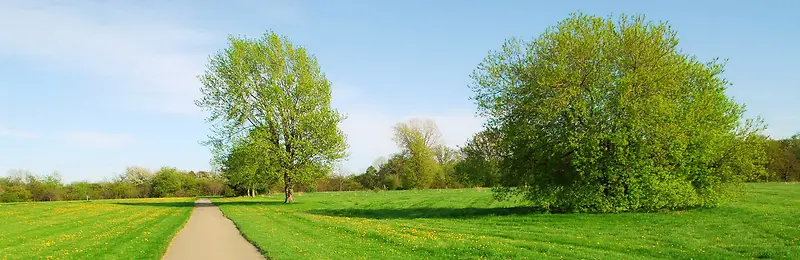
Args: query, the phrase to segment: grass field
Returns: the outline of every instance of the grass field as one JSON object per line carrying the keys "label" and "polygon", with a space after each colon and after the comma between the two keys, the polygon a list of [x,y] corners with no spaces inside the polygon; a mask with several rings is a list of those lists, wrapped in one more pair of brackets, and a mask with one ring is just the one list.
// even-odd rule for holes
{"label": "grass field", "polygon": [[377,192],[308,193],[298,196],[298,204],[283,205],[281,195],[258,198],[230,198],[214,200],[226,215],[234,221],[248,240],[252,241],[268,256],[278,259],[381,259],[526,258],[530,259],[553,258],[647,259],[652,258],[673,259],[800,258],[800,184],[748,184],[746,195],[738,200],[716,208],[657,213],[592,214],[549,214],[532,212],[515,203],[492,201],[490,190],[482,189]]}
{"label": "grass field", "polygon": [[172,238],[185,223],[192,211],[194,197],[177,199],[155,199],[55,202],[0,204],[0,259],[160,259]]}

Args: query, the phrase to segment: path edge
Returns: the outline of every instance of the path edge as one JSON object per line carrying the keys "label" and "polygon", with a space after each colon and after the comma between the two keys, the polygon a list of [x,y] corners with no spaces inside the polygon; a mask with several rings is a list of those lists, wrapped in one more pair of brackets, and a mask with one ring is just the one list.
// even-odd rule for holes
{"label": "path edge", "polygon": [[191,201],[193,205],[188,217],[184,220],[184,222],[180,227],[180,228],[175,231],[170,240],[170,241],[164,249],[161,255],[161,259],[163,259],[169,249],[177,236],[186,226],[194,213],[195,209],[198,208],[194,204],[197,199],[196,197],[195,199]]}
{"label": "path edge", "polygon": [[208,199],[212,202],[211,203],[218,207],[223,216],[230,221],[231,221],[241,236],[249,243],[254,246],[263,257],[267,260],[271,260],[272,258],[265,253],[269,251],[267,251],[262,248],[255,243],[254,241],[241,231],[239,224],[232,220],[219,206],[220,205],[214,204],[214,200]]}

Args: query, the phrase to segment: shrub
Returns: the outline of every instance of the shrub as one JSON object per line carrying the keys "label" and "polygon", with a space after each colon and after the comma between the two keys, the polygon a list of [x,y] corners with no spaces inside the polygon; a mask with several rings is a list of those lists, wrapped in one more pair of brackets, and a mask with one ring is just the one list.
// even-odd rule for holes
{"label": "shrub", "polygon": [[501,50],[490,54],[473,74],[475,99],[482,114],[489,118],[489,129],[503,135],[498,145],[504,156],[500,163],[500,196],[516,193],[522,194],[535,205],[553,210],[603,212],[651,210],[715,205],[729,197],[743,178],[742,171],[763,170],[763,152],[749,140],[762,129],[759,121],[743,120],[744,106],[736,103],[724,94],[729,82],[721,77],[724,66],[716,61],[705,63],[679,50],[676,34],[667,24],[646,22],[644,17],[621,16],[618,21],[575,13],[530,42],[515,39],[507,41]]}

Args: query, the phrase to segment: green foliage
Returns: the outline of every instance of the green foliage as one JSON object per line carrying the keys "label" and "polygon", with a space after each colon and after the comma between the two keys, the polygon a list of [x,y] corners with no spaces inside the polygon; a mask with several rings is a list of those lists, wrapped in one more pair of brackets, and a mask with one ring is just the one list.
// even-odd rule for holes
{"label": "green foliage", "polygon": [[490,54],[473,73],[475,98],[481,113],[489,119],[489,129],[503,135],[500,145],[504,157],[500,162],[502,192],[521,193],[535,205],[554,210],[608,212],[717,205],[730,196],[734,186],[745,178],[743,171],[759,170],[763,157],[759,151],[749,153],[753,138],[762,128],[760,121],[742,120],[744,108],[725,95],[728,82],[721,77],[723,65],[715,61],[704,63],[680,51],[675,33],[667,24],[647,22],[643,17],[620,16],[618,21],[575,13],[530,42],[514,39],[506,42],[501,50]]}
{"label": "green foliage", "polygon": [[283,199],[279,196],[215,199],[214,203],[233,221],[244,235],[270,258],[279,259],[747,259],[755,258],[784,259],[800,259],[797,202],[800,198],[800,184],[759,183],[746,185],[747,196],[713,209],[694,209],[675,212],[608,214],[541,214],[519,202],[494,201],[488,189],[429,190],[305,193],[302,202],[287,207],[278,203]]}
{"label": "green foliage", "polygon": [[260,146],[260,142],[252,139],[242,139],[236,143],[229,153],[223,157],[222,164],[223,175],[226,177],[229,185],[238,190],[245,191],[247,195],[254,195],[258,189],[263,189],[264,186],[280,181],[279,168],[268,151],[270,151]]}
{"label": "green foliage", "polygon": [[439,145],[433,148],[435,161],[436,161],[440,169],[434,179],[434,181],[431,187],[434,188],[460,188],[461,184],[458,180],[456,169],[456,165],[462,160],[461,154],[458,150],[452,149],[444,145]]}
{"label": "green foliage", "polygon": [[406,159],[406,164],[407,170],[399,172],[399,176],[404,189],[425,189],[431,187],[437,176],[441,174],[441,167],[437,162],[435,156],[434,149],[440,145],[441,134],[433,121],[426,120],[413,119],[405,123],[399,123],[394,127],[395,135],[394,140],[402,150],[402,154]]}
{"label": "green foliage", "polygon": [[358,182],[362,186],[367,189],[374,189],[381,188],[381,179],[378,172],[374,166],[369,166],[362,175],[355,176],[354,180]]}
{"label": "green foliage", "polygon": [[401,176],[410,174],[406,172],[413,171],[410,167],[410,161],[406,157],[401,154],[395,154],[382,165],[378,171],[378,175],[384,190],[385,189],[392,190],[400,189],[403,187],[400,175]]}
{"label": "green foliage", "polygon": [[275,165],[285,187],[286,202],[293,202],[292,188],[296,184],[307,184],[329,172],[333,164],[345,157],[346,144],[344,133],[337,127],[344,117],[330,106],[331,92],[330,83],[320,69],[315,57],[307,52],[305,48],[293,45],[287,37],[268,32],[260,38],[252,39],[230,36],[227,48],[210,57],[205,74],[200,76],[202,97],[196,104],[211,113],[207,121],[213,122],[213,134],[208,142],[219,161],[230,153],[239,141],[245,139],[254,144],[260,154],[268,154],[270,163]]}
{"label": "green foliage", "polygon": [[167,197],[176,196],[181,190],[184,186],[182,177],[180,172],[176,168],[170,167],[163,167],[155,173],[153,180],[153,193],[154,197]]}
{"label": "green foliage", "polygon": [[345,176],[332,174],[324,178],[319,178],[316,182],[314,186],[314,191],[318,192],[339,191],[353,191],[365,189],[361,183],[356,180],[355,176]]}
{"label": "green foliage", "polygon": [[500,172],[499,165],[501,157],[498,145],[498,136],[487,131],[481,131],[474,136],[461,150],[463,156],[463,160],[458,161],[454,169],[458,179],[463,183],[471,186],[494,187],[499,184],[500,176]]}
{"label": "green foliage", "polygon": [[[75,182],[65,187],[66,191],[65,192],[65,200],[86,200],[88,195],[92,199],[93,191],[94,190],[91,183],[87,182]],[[98,196],[94,196],[93,198],[98,198]]]}
{"label": "green foliage", "polygon": [[[0,202],[39,201],[115,199],[158,197],[216,196],[222,195],[228,188],[224,180],[218,174],[207,172],[188,172],[180,171],[174,168],[165,167],[159,172],[163,174],[156,180],[154,174],[148,169],[141,167],[133,166],[127,168],[125,173],[115,177],[111,180],[94,183],[83,181],[63,185],[57,172],[50,175],[37,176],[27,170],[13,170],[9,172],[10,178],[0,178]],[[159,186],[158,191],[154,191],[153,185]]]}
{"label": "green foliage", "polygon": [[32,195],[30,191],[21,185],[7,185],[9,186],[4,186],[3,191],[0,195],[0,202],[20,202],[29,201],[32,199]]}
{"label": "green foliage", "polygon": [[[106,184],[111,194],[111,198],[115,199],[130,198],[136,198],[140,195],[136,185],[130,182],[125,181],[121,178],[118,179]],[[168,196],[175,196],[175,194],[172,194]],[[166,197],[167,195],[161,196]]]}
{"label": "green foliage", "polygon": [[772,181],[788,181],[795,182],[800,181],[800,134],[797,134],[789,138],[778,140],[766,140],[766,152],[769,159],[767,166],[767,172],[766,179],[760,178],[756,180],[761,181],[765,180]]}
{"label": "green foliage", "polygon": [[51,173],[53,174],[42,176],[36,176],[26,172],[25,179],[26,188],[30,191],[33,200],[38,201],[54,201],[61,200],[64,194],[60,176],[57,172]]}

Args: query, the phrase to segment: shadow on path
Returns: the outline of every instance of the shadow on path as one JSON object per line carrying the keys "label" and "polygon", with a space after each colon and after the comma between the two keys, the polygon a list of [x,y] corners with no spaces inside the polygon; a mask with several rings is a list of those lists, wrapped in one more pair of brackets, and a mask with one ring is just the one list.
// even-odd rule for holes
{"label": "shadow on path", "polygon": [[308,212],[312,214],[342,217],[354,217],[378,219],[403,219],[426,218],[441,218],[464,219],[491,216],[502,216],[515,215],[536,214],[546,212],[540,208],[526,207],[512,207],[510,208],[405,208],[383,209],[323,209],[309,210]]}

